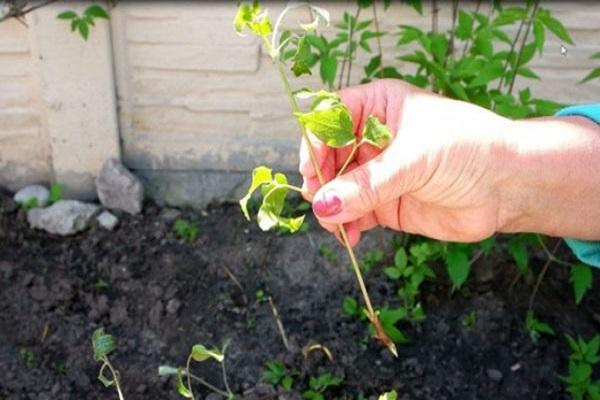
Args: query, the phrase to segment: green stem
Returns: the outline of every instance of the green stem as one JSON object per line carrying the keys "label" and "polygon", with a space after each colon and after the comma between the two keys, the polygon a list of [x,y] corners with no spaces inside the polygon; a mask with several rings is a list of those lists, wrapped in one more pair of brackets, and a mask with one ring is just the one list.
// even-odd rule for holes
{"label": "green stem", "polygon": [[[222,361],[221,363],[223,380],[224,385],[228,394],[227,399],[233,398],[233,394],[229,386],[228,382],[226,369],[225,364],[225,356],[224,356]],[[221,350],[222,354],[225,355],[227,348],[230,342],[226,342]]]}
{"label": "green stem", "polygon": [[345,171],[349,164],[352,160],[361,143],[356,143],[358,142],[354,141],[353,146],[351,152],[340,169],[336,176],[337,177],[341,176]]}
{"label": "green stem", "polygon": [[186,375],[190,378],[196,381],[204,386],[210,390],[227,398],[231,397],[231,393],[228,393],[214,386],[196,375],[189,373],[189,375],[186,371]]}
{"label": "green stem", "polygon": [[120,400],[124,400],[124,398],[120,384],[119,380],[118,373],[114,368],[107,357],[106,356],[102,358],[105,366],[106,365],[109,369],[113,377],[113,381],[117,391]]}
{"label": "green stem", "polygon": [[190,353],[187,360],[186,365],[185,372],[186,370],[188,389],[192,400],[194,400],[195,399],[191,383],[190,372],[190,366],[192,359],[192,353]]}

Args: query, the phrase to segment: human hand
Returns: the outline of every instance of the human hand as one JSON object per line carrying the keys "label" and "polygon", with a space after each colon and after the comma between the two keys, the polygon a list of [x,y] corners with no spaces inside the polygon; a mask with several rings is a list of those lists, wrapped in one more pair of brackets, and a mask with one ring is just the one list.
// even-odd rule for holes
{"label": "human hand", "polygon": [[304,179],[303,190],[306,198],[313,201],[313,209],[322,226],[333,233],[337,233],[336,224],[345,224],[352,246],[359,241],[361,232],[379,225],[397,230],[423,235],[441,240],[466,242],[482,240],[497,232],[503,222],[502,192],[501,187],[506,178],[505,167],[507,143],[503,134],[513,122],[475,105],[445,98],[396,80],[380,80],[372,83],[342,90],[339,94],[352,113],[354,132],[361,132],[368,115],[374,115],[388,126],[395,136],[389,146],[382,151],[369,145],[362,145],[342,176],[334,178],[350,154],[351,148],[333,149],[326,146],[315,138],[311,138],[319,166],[327,183],[321,188],[308,153],[306,143],[302,145],[300,157],[300,171]]}

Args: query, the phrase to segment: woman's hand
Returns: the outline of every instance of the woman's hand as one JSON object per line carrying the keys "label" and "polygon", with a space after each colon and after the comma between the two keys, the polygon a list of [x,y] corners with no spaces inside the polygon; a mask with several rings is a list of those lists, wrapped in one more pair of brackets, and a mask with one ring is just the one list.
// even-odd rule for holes
{"label": "woman's hand", "polygon": [[[569,141],[577,139],[584,148],[590,140],[599,150],[598,131],[594,124],[579,117],[557,118],[524,124],[506,119],[475,105],[445,98],[396,80],[382,80],[342,90],[339,94],[352,113],[355,132],[360,132],[367,117],[373,114],[389,127],[395,136],[387,148],[381,151],[369,145],[362,145],[341,177],[335,178],[350,152],[350,148],[332,149],[312,138],[316,157],[327,183],[321,188],[308,154],[306,143],[301,148],[300,171],[304,178],[305,197],[313,202],[313,209],[322,226],[336,234],[336,224],[345,224],[352,246],[359,241],[361,232],[379,225],[441,240],[467,242],[482,240],[497,232],[528,230],[552,234],[558,228],[547,221],[531,220],[532,208],[536,207],[535,197],[553,189],[536,183],[549,168],[556,174],[568,172],[540,166],[551,160],[546,157]],[[537,171],[537,176],[520,169],[531,166],[532,161],[542,163],[530,171]],[[556,182],[557,176],[549,176],[549,181]],[[600,234],[600,226],[592,232]],[[545,144],[536,147],[537,141]],[[564,168],[569,160],[563,160]],[[600,152],[595,158],[600,161]],[[541,214],[537,218],[548,218]]]}

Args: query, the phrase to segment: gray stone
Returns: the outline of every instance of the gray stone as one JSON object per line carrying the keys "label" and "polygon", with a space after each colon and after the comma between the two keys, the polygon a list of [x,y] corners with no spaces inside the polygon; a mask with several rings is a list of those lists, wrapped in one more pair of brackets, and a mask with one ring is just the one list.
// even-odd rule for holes
{"label": "gray stone", "polygon": [[181,305],[181,302],[178,300],[174,298],[168,301],[166,308],[167,312],[171,314],[176,314],[179,309]]}
{"label": "gray stone", "polygon": [[99,175],[95,180],[98,197],[103,205],[110,209],[121,210],[131,214],[137,214],[141,212],[144,195],[144,190],[141,181],[128,170],[118,160],[110,158],[104,164]]}
{"label": "gray stone", "polygon": [[30,227],[44,230],[50,233],[64,236],[71,235],[84,230],[87,228],[90,220],[99,209],[97,205],[86,203],[74,200],[61,200],[46,208],[37,208],[29,211],[27,217]]}
{"label": "gray stone", "polygon": [[493,381],[498,382],[502,380],[503,376],[502,372],[496,369],[487,369],[486,371],[488,378],[492,380]]}
{"label": "gray stone", "polygon": [[30,185],[20,189],[14,196],[15,203],[22,204],[28,201],[33,198],[37,198],[37,206],[41,207],[45,206],[48,202],[49,198],[49,190],[45,187],[41,185]]}
{"label": "gray stone", "polygon": [[112,230],[117,225],[119,221],[118,218],[108,211],[104,211],[96,218],[99,225],[104,228],[108,230]]}

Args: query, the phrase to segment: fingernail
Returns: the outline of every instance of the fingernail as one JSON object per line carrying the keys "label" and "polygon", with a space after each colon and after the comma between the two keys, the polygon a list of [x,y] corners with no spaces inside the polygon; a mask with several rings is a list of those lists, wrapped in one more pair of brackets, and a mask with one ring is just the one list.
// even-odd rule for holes
{"label": "fingernail", "polygon": [[340,198],[332,191],[328,191],[323,193],[319,193],[313,203],[313,209],[316,214],[321,217],[326,217],[334,215],[341,211],[341,207],[342,203]]}

